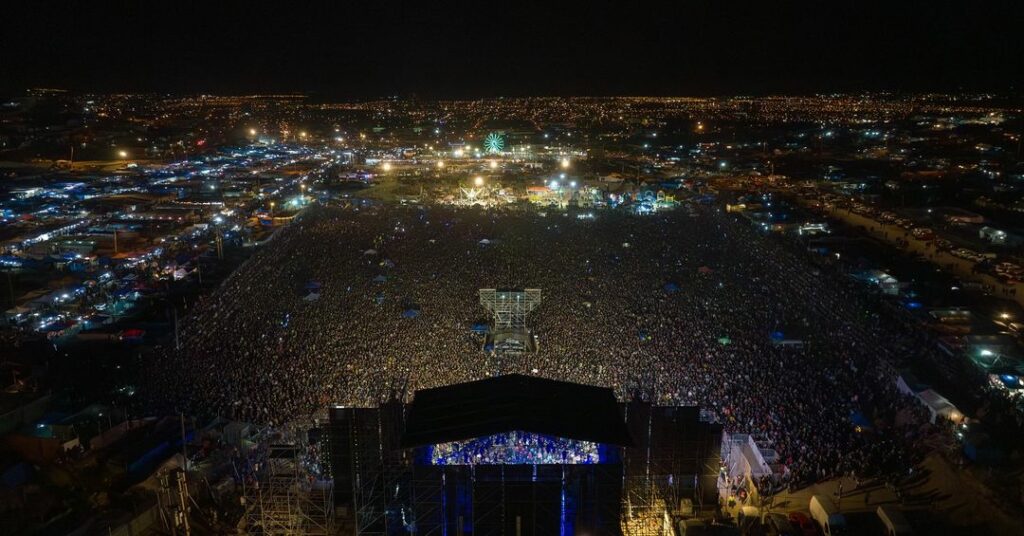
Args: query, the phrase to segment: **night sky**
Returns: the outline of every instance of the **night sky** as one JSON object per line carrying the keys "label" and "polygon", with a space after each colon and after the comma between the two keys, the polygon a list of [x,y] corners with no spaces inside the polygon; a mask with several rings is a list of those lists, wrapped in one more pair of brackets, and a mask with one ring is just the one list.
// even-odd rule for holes
{"label": "night sky", "polygon": [[548,95],[679,95],[801,93],[866,89],[902,91],[971,89],[1017,92],[1024,82],[1024,2],[815,1],[803,2],[706,0],[653,3],[631,1],[579,3],[480,0],[448,3],[387,1],[357,2],[163,2],[157,0],[132,2],[5,2],[0,40],[0,90],[11,92],[30,87],[55,87],[85,91],[145,91],[235,93],[302,90],[337,99],[415,94],[425,97]]}

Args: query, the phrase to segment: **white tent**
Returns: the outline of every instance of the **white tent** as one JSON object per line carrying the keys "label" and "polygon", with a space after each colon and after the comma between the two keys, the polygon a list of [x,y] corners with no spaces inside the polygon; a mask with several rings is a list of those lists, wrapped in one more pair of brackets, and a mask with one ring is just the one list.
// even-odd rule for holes
{"label": "white tent", "polygon": [[957,423],[963,420],[964,416],[950,401],[932,389],[927,389],[915,395],[929,410],[931,415],[930,422],[934,424],[939,416]]}

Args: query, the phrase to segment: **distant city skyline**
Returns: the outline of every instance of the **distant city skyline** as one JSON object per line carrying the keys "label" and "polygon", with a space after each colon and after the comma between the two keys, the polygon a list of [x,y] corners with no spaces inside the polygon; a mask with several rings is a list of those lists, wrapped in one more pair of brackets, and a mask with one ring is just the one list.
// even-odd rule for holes
{"label": "distant city skyline", "polygon": [[0,46],[4,74],[0,90],[9,94],[31,87],[51,87],[81,91],[155,91],[232,94],[300,91],[337,99],[413,94],[429,98],[541,95],[719,95],[877,90],[898,91],[979,90],[1016,93],[1024,80],[1024,40],[1015,24],[1024,12],[1020,3],[912,2],[886,3],[845,2],[747,5],[717,2],[678,2],[661,5],[593,3],[585,5],[463,2],[445,5],[382,1],[360,6],[340,3],[297,6],[238,3],[194,4],[125,3],[10,6]]}

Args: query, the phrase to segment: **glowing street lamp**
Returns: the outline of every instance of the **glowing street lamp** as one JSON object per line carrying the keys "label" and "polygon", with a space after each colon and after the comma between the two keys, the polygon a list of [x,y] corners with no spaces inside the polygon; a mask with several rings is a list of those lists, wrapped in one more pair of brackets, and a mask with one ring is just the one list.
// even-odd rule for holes
{"label": "glowing street lamp", "polygon": [[123,159],[128,157],[129,156],[127,151],[123,150],[121,150],[118,152],[118,156]]}
{"label": "glowing street lamp", "polygon": [[482,176],[478,176],[474,178],[474,185],[478,187],[482,186],[484,184],[484,180]]}
{"label": "glowing street lamp", "polygon": [[254,128],[250,128],[249,131],[249,135],[252,136],[256,136],[257,134],[257,130]]}
{"label": "glowing street lamp", "polygon": [[563,169],[567,169],[570,165],[570,161],[567,157],[563,157],[561,160],[560,164]]}
{"label": "glowing street lamp", "polygon": [[436,165],[437,165],[438,168],[444,168],[445,164],[446,163],[442,160],[439,160]]}
{"label": "glowing street lamp", "polygon": [[489,163],[489,167],[492,169],[497,169],[498,167],[498,162],[494,160],[491,160]]}
{"label": "glowing street lamp", "polygon": [[387,172],[391,171],[392,167],[392,166],[390,162],[384,162],[382,165],[382,171]]}

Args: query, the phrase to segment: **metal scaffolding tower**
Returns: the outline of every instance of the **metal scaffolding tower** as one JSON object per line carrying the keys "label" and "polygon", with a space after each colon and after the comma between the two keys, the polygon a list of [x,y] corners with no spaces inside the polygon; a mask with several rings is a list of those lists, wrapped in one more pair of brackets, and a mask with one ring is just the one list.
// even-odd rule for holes
{"label": "metal scaffolding tower", "polygon": [[624,464],[621,529],[624,536],[669,536],[674,533],[668,520],[676,519],[683,514],[684,502],[694,510],[686,515],[704,512],[717,506],[717,479],[720,459],[721,426],[699,421],[699,409],[695,407],[659,407],[633,401],[627,407],[627,419],[631,435],[638,444],[626,453]]}
{"label": "metal scaffolding tower", "polygon": [[257,482],[245,490],[247,509],[247,533],[269,536],[329,536],[334,534],[333,482],[329,480],[318,480],[305,469],[302,462],[302,446],[294,444],[270,445],[266,460],[256,469],[258,477]]}
{"label": "metal scaffolding tower", "polygon": [[541,289],[506,290],[494,289],[479,289],[480,304],[493,315],[495,330],[526,330],[526,317],[541,303]]}

